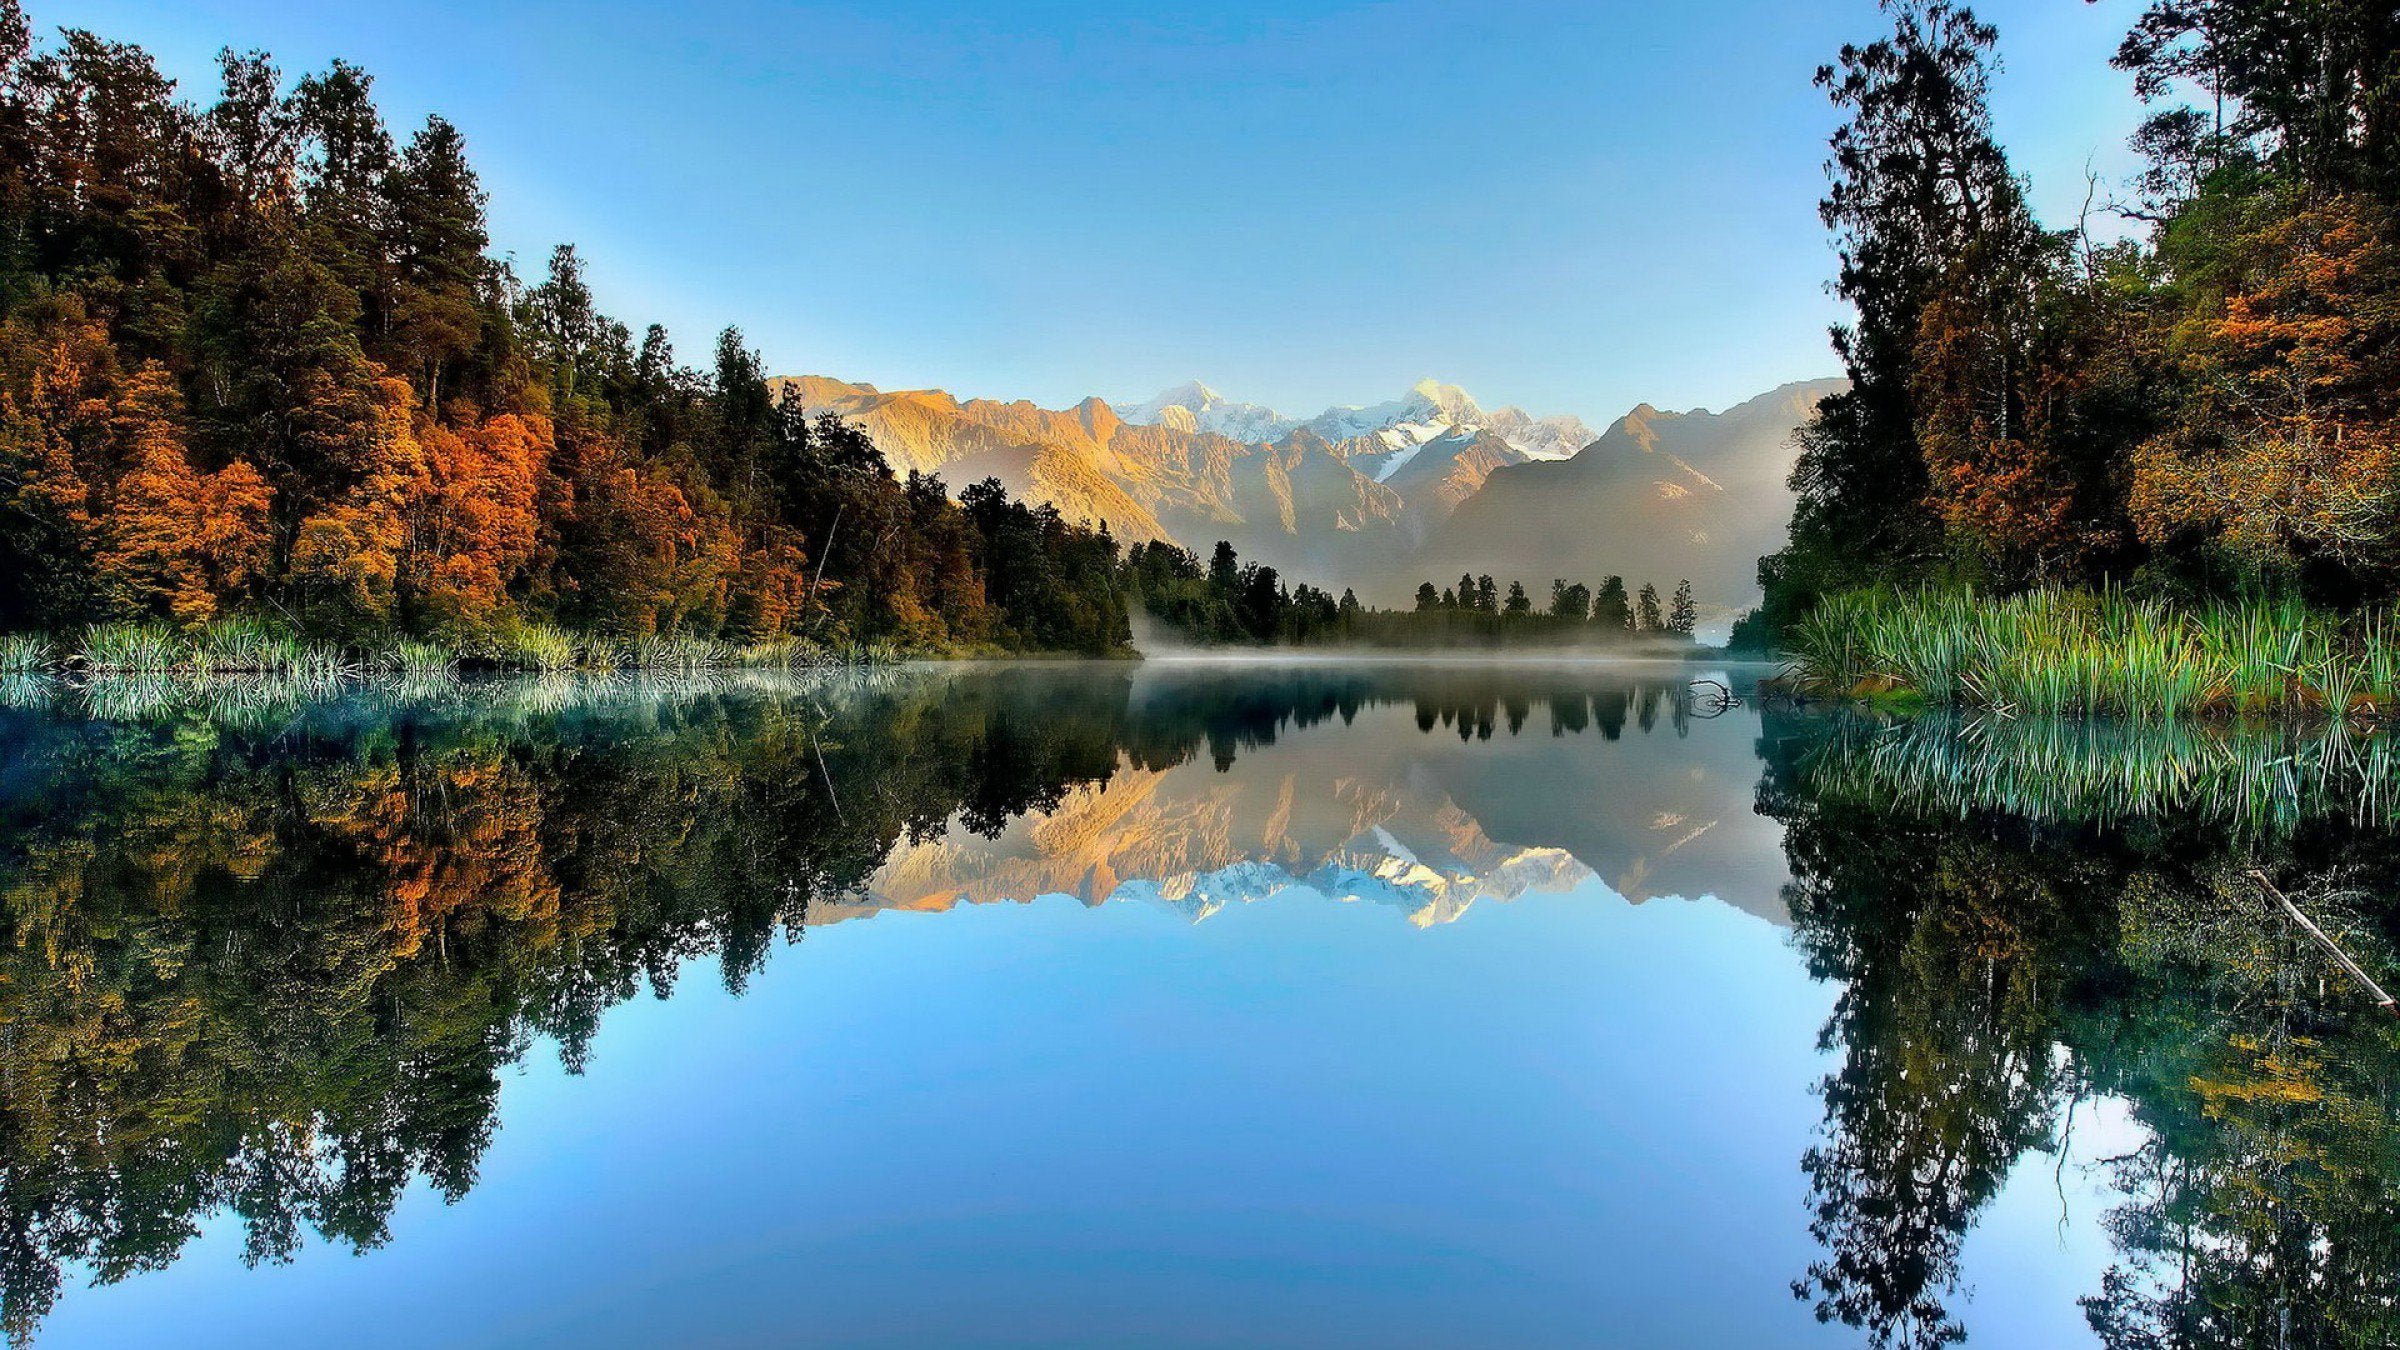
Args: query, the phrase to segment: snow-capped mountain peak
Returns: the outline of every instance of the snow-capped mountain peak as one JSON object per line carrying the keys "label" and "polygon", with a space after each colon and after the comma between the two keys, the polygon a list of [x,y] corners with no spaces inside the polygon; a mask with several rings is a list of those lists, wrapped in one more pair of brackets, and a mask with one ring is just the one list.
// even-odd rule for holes
{"label": "snow-capped mountain peak", "polygon": [[1164,391],[1146,403],[1113,405],[1118,417],[1134,425],[1163,425],[1183,432],[1208,432],[1246,443],[1274,442],[1290,434],[1298,423],[1262,405],[1229,401],[1202,381],[1192,380]]}
{"label": "snow-capped mountain peak", "polygon": [[1527,460],[1568,458],[1599,436],[1571,414],[1537,418],[1514,406],[1486,411],[1461,387],[1428,377],[1417,382],[1401,397],[1372,405],[1338,405],[1306,420],[1291,418],[1262,405],[1232,401],[1197,379],[1166,390],[1145,403],[1113,405],[1118,415],[1128,423],[1219,434],[1244,443],[1273,443],[1303,429],[1333,444],[1369,441],[1375,445],[1360,452],[1379,459],[1377,477],[1386,478],[1413,457],[1412,451],[1444,438],[1455,439],[1488,429]]}

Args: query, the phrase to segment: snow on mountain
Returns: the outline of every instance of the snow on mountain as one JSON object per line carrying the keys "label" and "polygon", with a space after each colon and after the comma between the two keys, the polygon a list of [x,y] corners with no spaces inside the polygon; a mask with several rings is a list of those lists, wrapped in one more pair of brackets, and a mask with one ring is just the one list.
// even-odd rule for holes
{"label": "snow on mountain", "polygon": [[1206,432],[1247,444],[1279,442],[1298,426],[1297,422],[1261,405],[1228,401],[1204,383],[1194,380],[1163,392],[1145,404],[1113,406],[1121,419],[1135,425],[1159,425],[1187,433]]}
{"label": "snow on mountain", "polygon": [[1357,447],[1352,458],[1376,458],[1373,468],[1362,464],[1360,470],[1383,482],[1416,456],[1406,453],[1436,440],[1489,429],[1527,460],[1567,459],[1599,436],[1572,414],[1537,418],[1514,406],[1487,411],[1460,387],[1427,378],[1399,398],[1372,405],[1337,405],[1303,422],[1257,404],[1230,401],[1205,384],[1195,380],[1162,392],[1146,403],[1113,405],[1126,423],[1219,434],[1243,443],[1272,443],[1303,429],[1335,445],[1372,442],[1381,448]]}

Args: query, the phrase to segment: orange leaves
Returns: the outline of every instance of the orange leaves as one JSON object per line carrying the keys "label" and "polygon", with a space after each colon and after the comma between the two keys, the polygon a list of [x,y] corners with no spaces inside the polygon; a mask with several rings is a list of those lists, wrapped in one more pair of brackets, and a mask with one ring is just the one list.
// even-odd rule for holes
{"label": "orange leaves", "polygon": [[510,604],[510,592],[537,556],[542,483],[555,448],[550,422],[538,416],[503,415],[455,431],[429,424],[420,431],[422,472],[410,495],[406,588],[426,622],[454,631],[471,632],[490,627]]}
{"label": "orange leaves", "polygon": [[1958,289],[1926,306],[1912,356],[1910,393],[1917,410],[1914,431],[1927,468],[1929,501],[1956,547],[1980,561],[1993,579],[2007,584],[2032,581],[2079,564],[2090,543],[2077,523],[2074,478],[2056,449],[2058,410],[2072,399],[2056,368],[2061,364],[2027,295],[1964,264],[1953,272]]}
{"label": "orange leaves", "polygon": [[2302,556],[2322,555],[2353,566],[2381,566],[2395,563],[2395,518],[2400,512],[2400,437],[2393,426],[2352,428],[2327,420],[2302,417],[2229,422],[2211,437],[2181,429],[2136,448],[2130,509],[2145,541],[2162,546],[2183,533],[2197,533],[2256,565],[2276,566]]}
{"label": "orange leaves", "polygon": [[191,628],[213,618],[265,567],[270,488],[252,466],[239,460],[208,476],[194,470],[184,439],[182,399],[167,371],[153,363],[134,375],[117,401],[110,421],[115,462],[124,466],[109,494],[97,564],[102,584],[117,609],[137,615],[163,615]]}
{"label": "orange leaves", "polygon": [[2130,506],[2143,539],[2158,547],[2195,534],[2254,564],[2273,568],[2321,557],[2355,569],[2400,568],[2400,254],[2379,211],[2357,198],[2338,198],[2277,218],[2240,240],[2240,287],[2179,332],[2175,355],[2196,392],[2171,429],[2135,449]]}

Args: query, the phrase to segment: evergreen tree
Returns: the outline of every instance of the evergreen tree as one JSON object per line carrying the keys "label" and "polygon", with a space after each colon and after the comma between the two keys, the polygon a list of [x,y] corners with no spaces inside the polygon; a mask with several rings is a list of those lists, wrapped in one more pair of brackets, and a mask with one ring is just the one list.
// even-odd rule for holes
{"label": "evergreen tree", "polygon": [[1633,612],[1623,579],[1617,575],[1605,578],[1592,604],[1591,621],[1604,630],[1612,632],[1627,630],[1633,627]]}
{"label": "evergreen tree", "polygon": [[1690,582],[1686,579],[1679,582],[1674,592],[1667,620],[1667,630],[1687,636],[1692,635],[1696,627],[1697,611]]}
{"label": "evergreen tree", "polygon": [[1236,589],[1239,575],[1239,567],[1236,551],[1228,541],[1219,540],[1213,550],[1208,571],[1208,578],[1212,587],[1221,592],[1230,593]]}
{"label": "evergreen tree", "polygon": [[1659,595],[1654,585],[1645,582],[1639,593],[1635,617],[1635,627],[1642,632],[1656,632],[1663,628]]}
{"label": "evergreen tree", "polygon": [[1991,134],[1986,98],[1994,30],[1947,0],[1892,0],[1893,32],[1877,42],[1843,48],[1839,63],[1819,70],[1817,82],[1848,116],[1831,141],[1833,182],[1820,211],[1835,236],[1838,270],[1834,291],[1855,308],[1855,319],[1832,331],[1851,388],[1824,401],[1801,437],[1802,452],[1792,480],[1798,496],[1788,547],[1761,565],[1761,578],[1795,608],[1823,590],[1878,576],[1915,574],[1938,557],[1941,529],[1928,501],[1933,483],[1917,444],[1911,361],[1926,311],[1958,261],[1975,253],[2003,219],[2015,230],[2023,214],[2015,184]]}

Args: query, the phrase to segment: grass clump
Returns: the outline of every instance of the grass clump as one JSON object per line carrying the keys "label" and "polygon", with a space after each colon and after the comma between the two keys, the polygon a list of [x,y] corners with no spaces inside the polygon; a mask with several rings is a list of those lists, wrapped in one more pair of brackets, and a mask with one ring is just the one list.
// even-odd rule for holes
{"label": "grass clump", "polygon": [[503,631],[492,640],[487,651],[490,663],[504,668],[545,674],[566,672],[577,667],[581,656],[580,646],[574,636],[554,626],[545,624],[523,624]]}
{"label": "grass clump", "polygon": [[187,668],[185,649],[177,634],[161,623],[123,622],[95,625],[85,633],[73,656],[74,663],[94,671],[117,673],[165,673]]}
{"label": "grass clump", "polygon": [[40,674],[48,670],[52,663],[51,645],[46,638],[35,634],[0,635],[0,677],[22,677]]}
{"label": "grass clump", "polygon": [[2400,661],[2394,615],[2372,611],[2347,620],[2289,600],[2250,600],[2180,609],[2110,590],[2041,589],[2003,598],[1962,589],[1866,590],[1829,597],[1797,629],[1791,651],[1799,683],[1810,692],[1879,699],[1912,692],[1935,704],[2039,715],[2113,714],[2146,719],[2209,715],[2380,714],[2400,703]]}
{"label": "grass clump", "polygon": [[452,647],[436,642],[411,638],[399,638],[384,650],[377,664],[386,672],[414,678],[442,678],[454,674],[461,660],[460,653]]}

